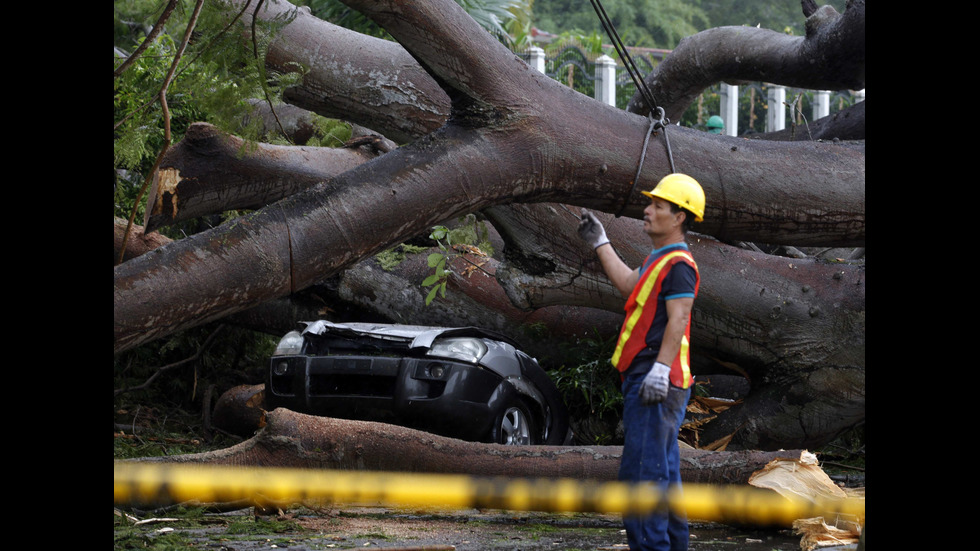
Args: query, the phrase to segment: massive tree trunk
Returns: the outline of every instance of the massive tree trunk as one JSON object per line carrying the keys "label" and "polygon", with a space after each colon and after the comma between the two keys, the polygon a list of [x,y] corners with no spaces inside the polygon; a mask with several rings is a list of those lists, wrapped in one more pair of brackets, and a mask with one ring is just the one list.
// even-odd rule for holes
{"label": "massive tree trunk", "polygon": [[[624,214],[637,218],[642,208],[641,196],[631,184],[647,125],[646,119],[597,103],[533,71],[488,36],[483,51],[453,34],[439,37],[455,44],[460,63],[444,68],[446,82],[455,82],[460,95],[464,82],[483,76],[488,59],[497,64],[483,97],[459,96],[455,120],[428,136],[220,228],[171,245],[166,252],[138,258],[116,267],[114,351],[118,352],[181,329],[209,321],[299,289],[389,245],[410,238],[442,220],[496,204],[513,202],[558,201],[615,213],[629,199]],[[703,231],[724,240],[752,240],[799,245],[825,244],[829,233],[838,245],[863,245],[863,155],[849,148],[807,142],[773,143],[711,138],[690,129],[670,128],[672,144],[677,171],[698,175],[709,199]],[[655,144],[647,154],[637,188],[649,188],[669,171],[665,150]],[[453,25],[476,26],[459,11]],[[192,281],[194,289],[171,284],[175,281]]]}
{"label": "massive tree trunk", "polygon": [[[489,476],[564,478],[616,481],[622,448],[618,446],[510,446],[469,442],[435,435],[392,425],[306,415],[279,408],[265,415],[265,426],[250,439],[229,448],[204,453],[140,459],[141,461],[202,462],[219,465],[292,467],[299,468],[462,474]],[[681,473],[683,481],[697,483],[745,484],[751,474],[775,459],[799,459],[802,450],[718,452],[685,448],[681,450]]]}
{"label": "massive tree trunk", "polygon": [[[808,443],[826,437],[827,418],[837,425],[863,415],[863,269],[753,254],[722,244],[744,241],[801,246],[859,246],[864,244],[864,159],[863,145],[743,140],[671,126],[667,129],[674,165],[669,164],[663,128],[653,133],[638,180],[633,183],[649,123],[646,117],[614,109],[575,92],[534,71],[478,27],[452,1],[351,3],[381,24],[402,44],[382,43],[333,27],[301,12],[269,52],[268,64],[285,66],[297,60],[314,70],[285,99],[330,116],[328,91],[361,101],[343,105],[344,116],[400,141],[426,136],[368,162],[356,157],[353,169],[312,148],[261,148],[248,162],[264,171],[263,180],[289,184],[274,193],[258,187],[258,179],[212,157],[218,172],[188,156],[162,166],[179,198],[193,195],[179,179],[258,190],[257,205],[285,195],[282,200],[214,229],[171,244],[117,266],[114,273],[114,351],[118,353],[160,337],[290,295],[334,275],[390,245],[412,238],[447,219],[484,209],[500,228],[520,209],[500,206],[515,203],[545,203],[568,221],[542,225],[542,211],[529,215],[538,225],[525,232],[511,232],[510,244],[538,236],[538,251],[514,246],[497,276],[520,309],[534,309],[557,303],[586,304],[615,311],[622,304],[595,270],[594,260],[580,251],[558,263],[546,253],[559,236],[573,236],[577,206],[624,215],[608,226],[637,221],[645,201],[640,193],[673,169],[695,175],[705,188],[709,207],[698,231],[707,236],[694,252],[705,277],[693,320],[705,350],[696,357],[696,369],[734,369],[748,376],[759,393],[793,397],[745,405],[720,432],[727,435],[758,423],[744,444],[766,446],[797,437]],[[803,60],[811,55],[804,46],[822,41],[821,27],[860,33],[863,46],[863,2],[851,2],[847,16],[862,25],[816,25],[800,45]],[[370,119],[368,112],[406,106],[415,121],[424,113],[435,115],[419,126],[405,127],[398,117]],[[638,230],[625,228],[636,235],[613,240],[620,252],[634,260],[647,249]],[[772,420],[811,416],[816,420],[778,434],[764,434]],[[656,77],[657,86],[670,87],[668,57]],[[385,54],[356,66],[352,59],[373,48]],[[362,93],[344,94],[326,84],[341,80]],[[835,387],[831,400],[817,400],[813,388]],[[283,2],[263,2],[269,15],[292,7]],[[849,65],[838,81],[854,85],[856,71]],[[554,285],[565,274],[584,287]],[[698,87],[678,81],[679,97]],[[812,386],[795,385],[803,372]],[[370,88],[386,91],[377,97],[364,92]],[[780,83],[777,70],[767,80]],[[326,40],[340,32],[344,40]],[[684,102],[671,99],[671,110]]]}

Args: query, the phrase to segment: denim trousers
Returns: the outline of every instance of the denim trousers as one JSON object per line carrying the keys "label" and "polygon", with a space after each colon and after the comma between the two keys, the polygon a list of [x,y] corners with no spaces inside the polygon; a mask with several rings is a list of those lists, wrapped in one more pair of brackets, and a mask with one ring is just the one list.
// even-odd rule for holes
{"label": "denim trousers", "polygon": [[[670,385],[667,397],[663,402],[650,406],[641,405],[638,390],[647,370],[631,370],[626,374],[622,387],[624,398],[624,427],[625,439],[618,479],[627,482],[653,482],[665,495],[669,488],[681,486],[679,449],[677,439],[692,389],[681,389]],[[631,551],[644,550],[671,551],[687,550],[689,541],[688,523],[684,515],[664,511],[641,517],[624,516],[623,520]]]}

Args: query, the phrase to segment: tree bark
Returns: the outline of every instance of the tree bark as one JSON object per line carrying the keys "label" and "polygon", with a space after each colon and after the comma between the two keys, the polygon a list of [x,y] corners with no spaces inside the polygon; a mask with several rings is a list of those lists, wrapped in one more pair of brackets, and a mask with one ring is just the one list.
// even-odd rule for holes
{"label": "tree bark", "polygon": [[865,140],[865,117],[866,99],[855,104],[832,115],[819,118],[801,125],[791,124],[791,126],[778,131],[746,135],[746,139],[758,139],[778,141],[812,141],[821,140],[825,141],[842,140]]}
{"label": "tree bark", "polygon": [[[267,466],[300,468],[456,474],[481,476],[536,477],[612,481],[617,479],[622,448],[618,446],[511,446],[467,442],[392,425],[305,415],[281,407],[266,414],[264,427],[248,440],[223,450],[139,460],[242,466]],[[751,474],[777,458],[798,459],[803,450],[720,452],[683,448],[681,452],[681,475],[684,482],[745,484]]]}
{"label": "tree bark", "polygon": [[[294,72],[298,66],[306,69],[301,85],[288,88],[282,96],[286,102],[330,118],[348,120],[375,131],[398,143],[406,143],[435,130],[444,124],[450,112],[450,101],[446,92],[430,77],[413,57],[398,43],[366,36],[313,17],[306,8],[298,8],[285,1],[269,0],[261,4],[261,9],[249,11],[257,18],[267,20],[293,18],[278,37],[270,44],[266,59],[268,70],[286,73]],[[246,0],[231,0],[236,12],[244,6]]]}

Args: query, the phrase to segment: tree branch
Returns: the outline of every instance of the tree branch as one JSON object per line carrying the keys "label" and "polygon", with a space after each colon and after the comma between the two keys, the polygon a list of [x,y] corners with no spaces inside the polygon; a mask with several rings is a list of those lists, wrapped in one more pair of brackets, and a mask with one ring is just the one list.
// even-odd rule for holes
{"label": "tree branch", "polygon": [[203,6],[203,0],[198,0],[185,32],[183,39],[159,91],[159,98],[163,112],[164,128],[164,144],[156,159],[153,167],[146,177],[142,186],[134,201],[133,209],[129,217],[127,228],[123,238],[120,255],[118,262],[123,262],[123,256],[138,206],[141,202],[143,196],[155,175],[157,170],[171,143],[171,137],[170,116],[166,98],[166,93],[171,83],[180,60],[189,41],[193,30],[196,25],[197,19]]}
{"label": "tree branch", "polygon": [[118,389],[114,389],[114,397],[124,393],[141,390],[148,388],[157,377],[163,373],[176,368],[198,360],[207,350],[215,338],[221,331],[225,325],[219,325],[207,338],[193,355],[173,363],[156,368],[154,372],[148,379],[138,386]]}
{"label": "tree branch", "polygon": [[[684,111],[705,88],[722,81],[758,81],[816,90],[860,89],[864,87],[865,73],[865,0],[850,1],[844,14],[839,14],[830,6],[823,6],[807,18],[806,37],[794,37],[766,29],[738,26],[712,28],[682,39],[676,48],[644,80],[671,120],[678,120]],[[638,92],[628,103],[627,111],[646,115],[649,110]]]}
{"label": "tree branch", "polygon": [[114,71],[114,78],[117,78],[135,62],[163,30],[164,25],[178,4],[178,0],[170,0],[158,19],[151,31],[133,53],[118,67]]}

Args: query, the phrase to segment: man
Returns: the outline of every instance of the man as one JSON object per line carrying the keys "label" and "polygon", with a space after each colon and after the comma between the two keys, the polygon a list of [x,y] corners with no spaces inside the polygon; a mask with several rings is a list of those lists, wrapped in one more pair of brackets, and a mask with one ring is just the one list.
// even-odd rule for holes
{"label": "man", "polygon": [[[663,178],[651,192],[641,192],[652,200],[644,210],[643,227],[653,243],[653,249],[640,268],[631,269],[620,259],[606,236],[603,226],[593,214],[583,209],[578,230],[582,238],[592,245],[608,278],[627,300],[625,320],[611,362],[621,372],[623,381],[625,442],[619,475],[621,481],[655,483],[665,493],[672,486],[680,487],[679,449],[677,439],[693,383],[689,360],[690,322],[692,307],[699,285],[699,271],[684,239],[691,223],[702,221],[705,203],[703,190],[696,180],[684,174],[674,173]],[[683,515],[671,512],[654,514],[644,518],[623,518],[631,550],[687,550],[689,537],[687,522]]]}

